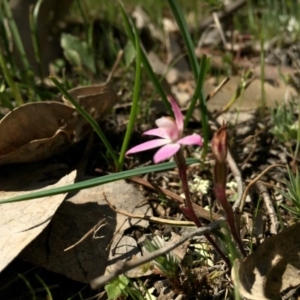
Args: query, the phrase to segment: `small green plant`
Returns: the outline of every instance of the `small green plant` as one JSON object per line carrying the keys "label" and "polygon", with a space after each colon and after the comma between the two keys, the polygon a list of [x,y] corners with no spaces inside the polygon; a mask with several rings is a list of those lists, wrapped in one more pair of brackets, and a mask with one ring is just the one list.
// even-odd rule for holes
{"label": "small green plant", "polygon": [[283,102],[282,104],[278,105],[275,110],[270,110],[271,118],[271,122],[273,127],[270,131],[280,142],[289,143],[293,140],[296,141],[298,133],[298,121],[294,114],[296,103],[292,102],[287,103]]}
{"label": "small green plant", "polygon": [[126,300],[127,298],[140,300],[145,299],[143,294],[138,288],[134,286],[131,280],[124,275],[120,275],[120,276],[113,280],[108,284],[104,287],[107,293],[107,299],[119,299],[119,297],[125,297]]}
{"label": "small green plant", "polygon": [[281,190],[280,192],[283,196],[284,197],[294,205],[292,207],[284,204],[280,205],[289,211],[298,219],[300,219],[300,177],[299,172],[297,169],[295,176],[292,172],[290,168],[288,168],[288,180],[286,180],[287,190],[287,192]]}
{"label": "small green plant", "polygon": [[[155,259],[155,264],[162,274],[164,274],[170,281],[175,282],[173,281],[178,282],[178,269],[179,267],[178,262],[176,257],[170,253],[166,254],[168,255],[162,255]],[[144,243],[144,245],[148,252],[153,252],[161,248],[162,248],[162,246],[157,237],[151,238],[147,237]]]}

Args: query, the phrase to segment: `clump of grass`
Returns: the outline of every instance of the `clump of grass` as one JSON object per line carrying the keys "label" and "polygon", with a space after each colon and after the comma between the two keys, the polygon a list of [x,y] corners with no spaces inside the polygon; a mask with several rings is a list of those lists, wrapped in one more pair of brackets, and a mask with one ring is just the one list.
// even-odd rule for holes
{"label": "clump of grass", "polygon": [[290,143],[297,140],[298,130],[298,122],[296,118],[294,113],[296,108],[296,103],[293,101],[288,103],[282,102],[282,104],[278,105],[275,110],[270,110],[270,112],[272,127],[269,131],[281,142],[286,143]]}
{"label": "clump of grass", "polygon": [[[155,264],[162,274],[168,278],[171,282],[179,282],[178,273],[179,272],[179,268],[178,261],[176,257],[170,253],[166,254],[168,255],[162,255],[155,259]],[[144,245],[148,252],[153,252],[161,248],[162,248],[162,246],[157,238],[155,237],[151,239],[147,237],[144,243]]]}
{"label": "clump of grass", "polygon": [[297,169],[295,175],[292,172],[290,168],[288,168],[288,179],[286,180],[287,192],[280,190],[280,192],[286,200],[287,199],[292,205],[292,206],[281,204],[282,208],[283,207],[293,214],[296,219],[300,219],[300,177],[299,172]]}
{"label": "clump of grass", "polygon": [[300,28],[299,23],[300,9],[296,1],[290,0],[281,1],[263,0],[255,1],[251,0],[247,2],[248,6],[248,25],[251,31],[258,37],[263,31],[265,41],[269,41],[274,38],[276,38],[275,45],[280,46],[286,43],[292,43],[299,39],[300,35]]}

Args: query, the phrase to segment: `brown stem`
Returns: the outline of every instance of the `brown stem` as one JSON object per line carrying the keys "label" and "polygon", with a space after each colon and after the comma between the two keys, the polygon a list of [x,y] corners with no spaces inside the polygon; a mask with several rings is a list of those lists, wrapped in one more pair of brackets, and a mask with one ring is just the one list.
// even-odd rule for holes
{"label": "brown stem", "polygon": [[[174,156],[175,161],[178,167],[179,175],[180,179],[182,183],[182,187],[185,197],[184,207],[181,207],[182,210],[185,216],[189,218],[190,220],[194,222],[197,227],[201,227],[202,226],[200,221],[197,217],[194,211],[190,196],[187,178],[187,168],[185,160],[181,149]],[[227,265],[230,269],[230,262],[218,245],[216,243],[212,237],[208,234],[204,234],[204,235],[209,242],[217,252]]]}
{"label": "brown stem", "polygon": [[226,178],[227,168],[225,162],[216,162],[215,167],[214,173],[215,175],[215,180],[214,193],[216,197],[222,206],[224,210],[226,217],[227,222],[231,231],[231,233],[233,237],[237,243],[240,250],[243,256],[246,257],[247,255],[245,251],[239,234],[235,225],[235,221],[232,207],[231,206],[227,199],[226,194],[226,182]]}
{"label": "brown stem", "polygon": [[177,164],[179,173],[179,176],[182,183],[182,188],[185,196],[185,200],[184,202],[185,206],[183,209],[184,212],[186,212],[188,217],[195,223],[197,227],[201,227],[201,224],[195,213],[193,209],[192,202],[191,202],[189,190],[186,172],[187,172],[187,168],[185,160],[181,150],[179,150],[175,156],[174,156],[176,164]]}

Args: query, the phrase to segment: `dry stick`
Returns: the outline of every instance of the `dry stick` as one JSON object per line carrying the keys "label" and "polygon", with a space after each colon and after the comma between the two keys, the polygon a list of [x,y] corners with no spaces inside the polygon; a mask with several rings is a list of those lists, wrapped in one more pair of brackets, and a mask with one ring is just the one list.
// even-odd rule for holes
{"label": "dry stick", "polygon": [[222,42],[225,50],[226,48],[226,38],[222,27],[217,13],[213,11],[212,16],[214,20],[214,22],[219,33],[222,40]]}
{"label": "dry stick", "polygon": [[[220,83],[217,87],[214,88],[211,92],[206,95],[206,100],[205,98],[206,102],[207,102],[215,96],[223,87],[230,79],[230,77],[225,77]],[[208,112],[208,116],[210,120],[214,121],[216,119],[212,117],[210,112]],[[182,111],[185,110],[183,111],[187,110],[188,107],[186,107],[182,109]]]}
{"label": "dry stick", "polygon": [[117,68],[120,62],[122,57],[123,57],[123,52],[124,54],[123,50],[120,50],[117,55],[117,57],[111,70],[110,73],[109,73],[107,78],[105,84],[108,84],[109,83]]}
{"label": "dry stick", "polygon": [[238,197],[236,201],[233,206],[233,211],[235,211],[235,208],[239,206],[238,205],[237,203],[240,203],[243,193],[243,183],[241,173],[235,161],[232,156],[228,148],[227,153],[227,162],[236,181],[238,188],[237,186],[238,192]]}
{"label": "dry stick", "polygon": [[206,97],[206,102],[208,101],[216,95],[230,79],[230,77],[225,77],[215,89],[209,93]]}
{"label": "dry stick", "polygon": [[234,204],[232,208],[234,215],[234,219],[237,230],[237,232],[240,236],[240,214],[238,209],[237,209],[242,198],[243,192],[243,183],[241,173],[235,161],[232,156],[228,148],[227,150],[227,162],[232,173],[233,174],[237,184],[238,193],[238,197]]}
{"label": "dry stick", "polygon": [[108,201],[107,197],[104,198],[104,199],[112,210],[116,213],[118,213],[126,216],[131,218],[147,220],[148,221],[160,224],[175,226],[186,227],[186,226],[191,227],[195,227],[195,223],[190,221],[185,221],[175,220],[165,219],[147,215],[136,214],[125,212],[127,211],[117,209],[117,208]]}
{"label": "dry stick", "polygon": [[256,185],[264,201],[266,209],[270,218],[271,223],[271,227],[270,231],[272,234],[276,234],[278,231],[280,224],[278,220],[277,214],[274,207],[273,202],[271,198],[265,185],[264,186],[261,182],[257,182]]}
{"label": "dry stick", "polygon": [[65,249],[64,250],[65,252],[70,250],[77,246],[78,245],[82,242],[89,236],[96,233],[98,231],[103,227],[106,225],[107,225],[105,217],[104,219],[102,219],[82,237],[79,241]]}
{"label": "dry stick", "polygon": [[[263,184],[265,187],[275,189],[277,188],[276,184],[274,184],[264,181],[260,180],[256,182]],[[278,183],[282,183],[286,184],[285,183],[279,180],[278,179]],[[250,182],[250,180],[246,181],[249,182]]]}
{"label": "dry stick", "polygon": [[255,141],[253,146],[249,153],[242,163],[242,165],[244,165],[248,163],[252,157],[258,145],[257,144],[257,135],[254,135]]}
{"label": "dry stick", "polygon": [[[232,99],[217,113],[215,117],[216,118],[220,117],[223,113],[227,112],[240,96],[238,97],[236,97]],[[247,88],[255,78],[255,76],[252,76],[246,83],[242,89],[244,90],[248,89]]]}
{"label": "dry stick", "polygon": [[[171,198],[181,204],[185,203],[184,202],[182,198],[180,196],[173,192],[158,186],[154,185],[148,181],[142,178],[138,177],[132,177],[128,179],[128,180],[141,185],[148,188],[161,193]],[[200,217],[205,219],[209,221],[214,220],[212,221],[217,220],[221,218],[222,216],[216,213],[211,213],[200,206],[194,203],[193,204],[193,208],[198,218]]]}
{"label": "dry stick", "polygon": [[265,174],[270,170],[273,168],[279,167],[283,167],[285,168],[287,166],[280,164],[274,164],[268,167],[256,177],[251,181],[245,189],[240,203],[237,207],[238,208],[240,213],[243,211],[243,207],[245,202],[245,199],[250,188],[253,185]]}
{"label": "dry stick", "polygon": [[185,235],[178,240],[163,248],[157,250],[153,252],[147,254],[139,259],[133,261],[121,262],[117,263],[116,266],[112,272],[106,275],[96,278],[91,282],[91,286],[93,289],[97,289],[101,288],[104,284],[122,274],[132,269],[140,266],[154,259],[171,251],[184,243],[188,240],[195,236],[199,236],[201,235],[208,234],[212,231],[221,227],[221,225],[226,220],[223,218],[217,221],[216,221],[205,227],[197,228],[191,232]]}
{"label": "dry stick", "polygon": [[[220,21],[229,16],[239,9],[242,6],[246,3],[246,0],[239,0],[235,1],[231,4],[225,7],[225,8],[221,13],[220,11],[217,15]],[[211,16],[201,22],[198,28],[201,32],[202,31],[206,28],[212,23],[214,22],[214,18]]]}

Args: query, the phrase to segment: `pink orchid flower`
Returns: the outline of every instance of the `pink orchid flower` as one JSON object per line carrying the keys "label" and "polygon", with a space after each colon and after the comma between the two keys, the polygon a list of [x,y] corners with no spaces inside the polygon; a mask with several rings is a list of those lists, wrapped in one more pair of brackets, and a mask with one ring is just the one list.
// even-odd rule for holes
{"label": "pink orchid flower", "polygon": [[200,135],[196,134],[190,135],[182,138],[184,124],[183,120],[183,116],[175,100],[171,96],[167,96],[171,104],[173,112],[174,112],[175,120],[170,117],[163,117],[156,120],[156,124],[159,128],[152,129],[145,132],[144,131],[144,135],[151,135],[156,136],[161,138],[156,139],[146,142],[134,147],[126,152],[126,155],[152,149],[157,147],[161,147],[154,156],[154,163],[158,163],[162,161],[166,160],[170,158],[177,153],[182,145],[195,145],[202,146],[202,139]]}

